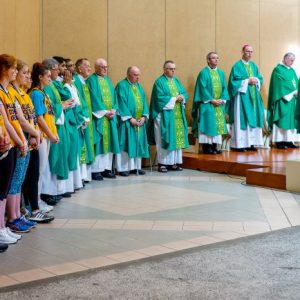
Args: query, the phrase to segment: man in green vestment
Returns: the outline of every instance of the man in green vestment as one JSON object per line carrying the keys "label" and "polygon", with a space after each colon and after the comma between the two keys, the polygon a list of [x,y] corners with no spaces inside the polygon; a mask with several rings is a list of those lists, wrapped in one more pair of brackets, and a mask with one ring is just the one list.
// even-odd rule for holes
{"label": "man in green vestment", "polygon": [[156,79],[153,86],[150,104],[150,113],[148,125],[148,138],[150,143],[156,145],[158,164],[158,171],[164,173],[168,172],[168,170],[180,171],[183,169],[178,165],[182,163],[182,149],[189,147],[188,140],[188,128],[185,113],[185,105],[188,95],[181,83],[175,76],[176,67],[174,62],[168,59],[163,66],[163,75]]}
{"label": "man in green vestment", "polygon": [[219,60],[218,54],[215,52],[211,52],[207,54],[207,64],[209,65],[201,70],[197,78],[194,94],[192,115],[193,119],[193,130],[202,146],[203,153],[208,154],[218,154],[222,152],[217,149],[217,144],[222,144],[222,135],[227,134],[227,130],[225,114],[225,104],[227,100],[229,100],[224,72],[217,67]]}
{"label": "man in green vestment", "polygon": [[140,77],[140,71],[138,67],[133,66],[128,68],[127,73],[127,77],[118,83],[115,89],[118,103],[118,114],[120,118],[119,136],[121,153],[117,155],[117,169],[120,176],[127,176],[130,174],[136,174],[143,175],[146,173],[141,168],[141,157],[148,158],[149,156],[148,143],[146,131],[146,125],[145,121],[149,119],[149,112],[144,91],[139,81]]}
{"label": "man in green vestment", "polygon": [[113,86],[108,76],[107,77],[108,66],[107,62],[102,58],[98,58],[95,63],[95,73],[90,76],[86,81],[89,87],[92,105],[94,134],[93,139],[94,139],[95,161],[92,165],[92,178],[95,180],[102,180],[103,177],[110,178],[116,178],[112,170],[113,155],[119,153],[119,144],[116,111],[117,113],[117,103]]}
{"label": "man in green vestment", "polygon": [[255,63],[251,61],[253,49],[250,45],[244,45],[242,49],[242,59],[235,63],[232,68],[231,71],[228,84],[228,90],[231,101],[227,102],[227,108],[229,116],[229,123],[232,124],[231,129],[231,149],[242,152],[247,151],[257,151],[255,146],[259,146],[263,145],[262,129],[264,126],[264,109],[262,99],[260,95],[260,91],[263,80],[258,68]]}
{"label": "man in green vestment", "polygon": [[80,160],[82,173],[82,177],[84,181],[91,181],[91,167],[94,160],[94,147],[92,118],[92,111],[91,100],[90,96],[89,89],[86,83],[87,78],[90,76],[91,70],[90,62],[85,58],[81,58],[76,61],[75,65],[77,74],[73,76],[74,80],[74,84],[76,87],[80,98],[82,110],[86,123],[84,127],[80,129],[81,133],[80,137],[81,143],[81,153]]}
{"label": "man in green vestment", "polygon": [[294,143],[296,138],[297,130],[296,109],[298,90],[297,92],[298,82],[298,78],[296,73],[292,66],[296,56],[292,53],[285,53],[282,63],[279,63],[274,69],[271,76],[268,99],[268,116],[267,114],[269,130],[272,131],[272,142],[276,143],[277,149],[298,148]]}
{"label": "man in green vestment", "polygon": [[[61,194],[65,197],[70,197],[72,192],[74,192],[74,173],[77,169],[79,140],[78,137],[77,122],[73,110],[74,102],[68,89],[64,87],[61,79],[58,80],[59,75],[58,62],[53,58],[42,61],[44,64],[48,66],[51,71],[51,77],[52,81],[50,85],[46,86],[44,89],[47,94],[50,98],[53,103],[57,103],[63,107],[63,112],[59,120],[59,124],[64,126],[65,130],[65,135],[63,145],[67,155],[66,160],[65,158],[58,160],[62,163],[67,163],[68,167],[68,175],[67,179],[62,182],[60,190],[62,191]],[[59,164],[56,168],[60,168]]]}
{"label": "man in green vestment", "polygon": [[[78,128],[83,124],[83,119],[79,117],[81,109],[76,89],[72,84],[72,73],[67,69],[66,64],[65,58],[58,56],[54,57],[59,63],[59,75],[54,81],[53,79],[53,84],[56,88],[60,95],[62,102],[72,100],[72,106],[65,110],[65,124],[66,130],[72,145],[69,149],[68,161],[69,165],[70,175],[70,181],[73,177],[73,189],[78,189],[82,188],[82,184],[80,168],[79,160],[80,152],[80,136]],[[66,194],[64,196],[68,197],[72,194]],[[71,181],[70,184],[71,187]]]}

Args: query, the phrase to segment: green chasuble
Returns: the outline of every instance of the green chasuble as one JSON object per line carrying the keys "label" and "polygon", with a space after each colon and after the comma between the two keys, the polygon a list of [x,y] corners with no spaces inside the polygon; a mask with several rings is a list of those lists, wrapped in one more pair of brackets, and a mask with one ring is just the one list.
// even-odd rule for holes
{"label": "green chasuble", "polygon": [[96,118],[95,114],[101,111],[113,109],[118,109],[117,102],[115,96],[114,89],[111,82],[108,77],[101,77],[94,73],[86,81],[88,85],[90,93],[92,107],[93,117],[93,134],[95,154],[96,155],[109,153],[110,152],[115,154],[120,152],[119,148],[119,144],[117,124],[117,119],[116,114],[111,120],[104,116],[100,118]]}
{"label": "green chasuble", "polygon": [[165,110],[163,109],[170,100],[171,98],[180,94],[187,100],[188,96],[184,88],[180,82],[175,76],[173,80],[169,80],[165,75],[161,75],[155,82],[152,91],[150,105],[150,115],[148,125],[148,139],[151,144],[155,144],[154,133],[154,121],[158,114],[161,113],[161,120],[160,122],[161,130],[162,148],[169,151],[173,151],[179,149],[186,148],[189,146],[188,139],[188,128],[184,110],[184,105],[181,103],[176,103],[173,110]]}
{"label": "green chasuble", "polygon": [[296,110],[295,114],[296,118],[297,133],[300,133],[300,79],[298,82],[298,94],[296,104]]}
{"label": "green chasuble", "polygon": [[239,92],[240,87],[243,80],[247,80],[250,77],[256,77],[259,81],[261,87],[263,79],[257,67],[254,62],[250,61],[246,64],[240,59],[232,68],[229,79],[228,86],[228,90],[231,101],[228,101],[226,108],[228,112],[229,116],[229,121],[231,124],[234,123],[234,104],[238,96],[240,96],[240,129],[246,130],[248,125],[253,128],[260,127],[258,128],[263,128],[264,124],[264,110],[262,98],[261,99],[259,88],[255,85],[248,85],[246,92]]}
{"label": "green chasuble", "polygon": [[[68,159],[69,171],[73,171],[77,169],[77,162],[80,151],[78,126],[80,126],[76,117],[75,118],[76,112],[75,113],[76,107],[72,108],[68,108],[64,110],[65,120],[64,124],[68,138],[69,142],[68,153]],[[70,91],[65,87],[64,87],[62,82],[55,80],[49,85],[56,97],[60,97],[61,101],[65,101],[72,98]]]}
{"label": "green chasuble", "polygon": [[[55,144],[51,143],[49,157],[50,171],[58,177],[56,178],[62,180],[64,179],[68,179],[69,168],[68,163],[68,151],[70,143],[65,127],[62,123],[62,125],[56,124],[57,131],[59,138],[59,143]],[[56,89],[55,93],[55,88],[52,83],[44,88],[44,92],[50,99],[54,110],[55,116],[55,122],[57,122],[63,112],[63,108],[61,103],[61,99]]]}
{"label": "green chasuble", "polygon": [[224,72],[217,68],[213,70],[213,69],[206,67],[201,70],[197,78],[194,94],[192,114],[193,122],[192,130],[196,138],[200,132],[208,136],[216,136],[228,133],[227,132],[225,113],[225,105],[215,106],[209,101],[214,99],[217,100],[221,99],[228,101],[229,99]]}
{"label": "green chasuble", "polygon": [[[146,123],[144,123],[142,127],[132,126],[130,122],[130,118],[140,119],[143,115],[148,119],[149,112],[144,91],[141,85],[138,83],[132,85],[126,78],[118,83],[115,90],[118,103],[118,110],[120,118],[119,138],[120,140],[120,150],[128,153],[129,158],[139,157],[143,157],[148,158],[149,156],[147,135],[146,132]],[[137,141],[139,141],[138,149],[139,153],[137,153]],[[127,119],[122,122],[122,118]]]}
{"label": "green chasuble", "polygon": [[280,128],[285,130],[294,129],[297,127],[296,116],[296,105],[297,99],[294,95],[290,101],[285,100],[284,97],[291,93],[296,91],[298,87],[298,78],[293,68],[289,68],[282,64],[278,64],[274,69],[271,76],[268,99],[268,114],[267,116],[269,129],[271,132],[274,123]]}
{"label": "green chasuble", "polygon": [[80,144],[81,148],[80,163],[90,164],[94,162],[94,146],[93,133],[93,129],[92,120],[93,122],[91,101],[89,89],[86,83],[81,81],[78,75],[74,75],[74,85],[76,86],[78,93],[80,99],[82,112],[85,118],[89,118],[90,122],[89,122],[87,127],[83,129],[80,129]]}

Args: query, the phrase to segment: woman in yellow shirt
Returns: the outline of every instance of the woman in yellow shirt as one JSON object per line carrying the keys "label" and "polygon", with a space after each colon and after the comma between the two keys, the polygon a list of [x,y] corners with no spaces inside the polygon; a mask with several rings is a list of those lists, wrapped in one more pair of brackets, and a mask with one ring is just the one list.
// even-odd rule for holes
{"label": "woman in yellow shirt", "polygon": [[[12,96],[8,91],[7,88],[10,82],[16,79],[17,72],[16,65],[16,59],[12,56],[3,53],[0,57],[0,110],[3,117],[3,123],[10,137],[10,144],[11,148],[8,153],[4,161],[8,162],[3,169],[1,167],[1,173],[4,173],[7,180],[6,189],[1,190],[2,206],[1,212],[3,212],[3,207],[10,210],[10,213],[14,212],[14,206],[16,203],[15,199],[9,199],[8,194],[10,187],[14,185],[13,181],[15,176],[19,172],[20,166],[20,158],[26,156],[28,148],[26,140],[17,117],[17,104]],[[0,226],[0,242],[7,243],[7,244],[16,243],[19,238],[20,240],[20,235],[14,234],[2,223]],[[29,227],[20,223],[20,226],[17,228],[23,231],[29,231]]]}

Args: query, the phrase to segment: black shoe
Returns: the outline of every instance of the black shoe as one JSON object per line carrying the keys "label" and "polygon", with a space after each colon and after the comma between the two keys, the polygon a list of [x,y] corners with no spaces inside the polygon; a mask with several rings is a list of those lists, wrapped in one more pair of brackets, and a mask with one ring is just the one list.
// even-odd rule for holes
{"label": "black shoe", "polygon": [[[140,169],[138,171],[138,175],[145,175],[146,172]],[[132,170],[128,173],[133,174],[137,174],[137,170],[135,169],[133,170]]]}
{"label": "black shoe", "polygon": [[92,180],[101,181],[103,180],[103,177],[100,172],[96,172],[98,173],[92,173]]}
{"label": "black shoe", "polygon": [[0,243],[0,253],[3,252],[4,252],[8,249],[8,245],[6,244]]}
{"label": "black shoe", "polygon": [[51,196],[51,198],[52,198],[56,201],[58,202],[63,198],[62,195],[54,195],[56,196]]}
{"label": "black shoe", "polygon": [[203,154],[214,154],[214,152],[211,144],[210,144],[204,143],[206,144],[202,144],[202,148]]}
{"label": "black shoe", "polygon": [[214,154],[221,154],[222,152],[222,151],[217,149],[217,144],[215,143],[212,144],[212,149]]}
{"label": "black shoe", "polygon": [[167,165],[167,169],[171,171],[182,171],[183,169],[183,168],[176,164],[174,165]]}
{"label": "black shoe", "polygon": [[252,144],[251,147],[244,148],[247,150],[245,151],[256,151],[254,152],[258,151],[257,148],[255,148]]}
{"label": "black shoe", "polygon": [[46,202],[47,205],[55,206],[59,201],[56,200],[55,196],[50,196],[49,194],[48,198],[44,198],[43,201]]}
{"label": "black shoe", "polygon": [[288,149],[289,148],[293,149],[297,149],[300,147],[295,145],[295,144],[292,143],[294,142],[284,142]]}
{"label": "black shoe", "polygon": [[51,196],[52,195],[45,194],[41,194],[40,197],[42,201],[43,199],[43,201]]}
{"label": "black shoe", "polygon": [[69,198],[73,195],[72,194],[71,192],[67,192],[61,195],[63,198]]}
{"label": "black shoe", "polygon": [[288,146],[284,144],[286,143],[284,142],[276,142],[276,148],[279,149],[288,149]]}
{"label": "black shoe", "polygon": [[126,177],[130,176],[129,175],[129,172],[127,171],[122,171],[124,172],[119,172],[119,176]]}
{"label": "black shoe", "polygon": [[248,151],[244,148],[231,148],[231,151],[240,152],[245,152]]}
{"label": "black shoe", "polygon": [[113,171],[107,170],[103,171],[105,172],[101,172],[101,173],[104,178],[115,179],[116,177],[116,175],[111,172]]}

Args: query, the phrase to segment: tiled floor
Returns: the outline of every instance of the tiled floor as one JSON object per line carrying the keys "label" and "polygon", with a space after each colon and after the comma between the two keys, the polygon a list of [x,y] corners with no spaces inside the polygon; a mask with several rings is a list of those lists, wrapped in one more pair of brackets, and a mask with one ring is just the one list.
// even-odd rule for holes
{"label": "tiled floor", "polygon": [[18,244],[10,246],[7,252],[0,255],[0,287],[23,283],[120,263],[191,248],[292,226],[300,225],[300,196],[286,192],[259,188],[243,185],[243,178],[185,170],[181,172],[171,172],[164,174],[147,172],[145,176],[133,176],[88,184],[84,190],[78,192],[70,199],[65,199],[54,209],[55,221],[49,224],[40,225],[30,233],[25,235]]}

